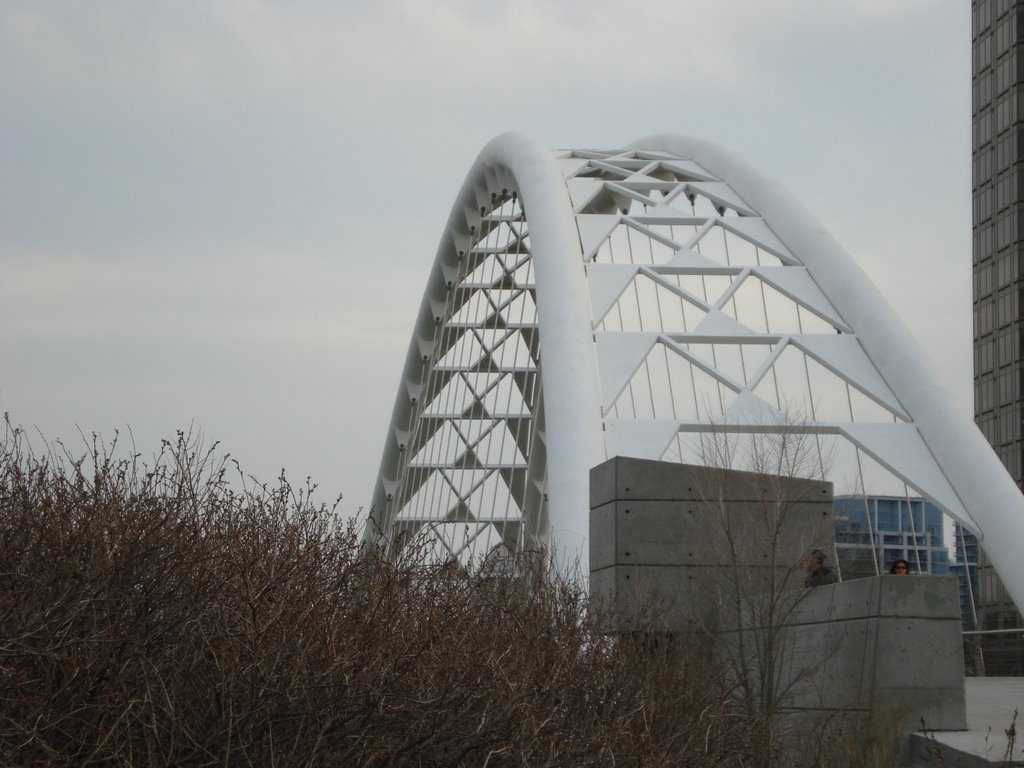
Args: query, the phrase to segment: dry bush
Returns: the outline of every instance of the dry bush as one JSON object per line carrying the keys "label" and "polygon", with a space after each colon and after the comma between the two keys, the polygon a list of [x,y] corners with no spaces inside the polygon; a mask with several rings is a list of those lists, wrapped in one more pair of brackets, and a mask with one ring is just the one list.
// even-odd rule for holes
{"label": "dry bush", "polygon": [[282,478],[273,486],[227,480],[224,464],[182,434],[149,465],[94,441],[79,459],[54,448],[38,457],[9,424],[0,451],[0,765],[258,765],[262,766],[405,765],[751,765],[764,761],[759,720],[730,712],[729,697],[679,651],[640,639],[616,640],[592,633],[585,599],[577,586],[553,583],[526,567],[513,578],[476,578],[454,568],[428,567],[414,557],[393,561],[362,550],[353,527]]}

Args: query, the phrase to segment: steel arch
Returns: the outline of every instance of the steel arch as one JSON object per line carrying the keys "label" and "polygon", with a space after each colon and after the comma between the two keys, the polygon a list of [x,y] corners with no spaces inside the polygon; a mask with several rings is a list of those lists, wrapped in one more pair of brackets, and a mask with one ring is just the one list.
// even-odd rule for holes
{"label": "steel arch", "polygon": [[929,499],[978,535],[1015,600],[1024,596],[1024,570],[1014,549],[1024,537],[1024,498],[972,422],[958,412],[907,329],[850,256],[784,188],[717,145],[673,135],[648,137],[622,150],[552,152],[520,134],[504,134],[489,142],[472,167],[451,212],[417,318],[374,492],[367,541],[383,542],[455,524],[461,536],[438,537],[446,557],[464,557],[483,534],[511,549],[544,548],[566,567],[574,560],[587,573],[588,469],[612,455],[687,459],[684,437],[714,429],[750,434],[780,428],[789,396],[801,397],[808,410],[799,427],[855,456],[863,493],[871,471]]}

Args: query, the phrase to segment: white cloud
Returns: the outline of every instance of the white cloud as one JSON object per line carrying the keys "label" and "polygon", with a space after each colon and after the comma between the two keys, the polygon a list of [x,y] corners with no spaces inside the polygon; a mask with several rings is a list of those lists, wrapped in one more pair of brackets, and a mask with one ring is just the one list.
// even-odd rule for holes
{"label": "white cloud", "polygon": [[291,4],[241,0],[227,3],[45,5],[13,4],[0,11],[4,59],[53,84],[101,79],[123,86],[165,89],[184,103],[197,96],[257,84],[262,88],[314,88],[328,83],[356,91],[394,88],[412,93],[427,82],[431,92],[474,98],[487,89],[529,84],[536,86],[559,79],[612,88],[686,75],[692,83],[711,87],[727,83],[749,72],[750,35],[765,26],[728,4],[651,2],[624,11],[620,3],[462,2],[418,2]]}
{"label": "white cloud", "polygon": [[[247,453],[262,477],[282,463],[344,491],[358,504],[369,492],[422,287],[452,200],[476,153],[491,136],[512,128],[525,129],[551,144],[608,146],[669,129],[713,138],[782,180],[864,265],[930,349],[946,356],[945,338],[963,339],[970,322],[958,259],[969,261],[969,46],[966,8],[952,0],[720,2],[661,0],[627,6],[610,0],[385,2],[11,2],[0,4],[0,146],[8,147],[0,189],[0,410],[64,436],[76,422],[89,429],[131,424],[144,445],[194,419],[208,435]],[[970,350],[960,341],[943,366],[969,371]],[[944,296],[949,310],[930,324],[931,298]]]}
{"label": "white cloud", "polygon": [[611,89],[682,80],[691,88],[729,87],[771,66],[771,54],[785,56],[794,32],[821,29],[823,42],[844,45],[842,24],[891,23],[924,10],[948,14],[949,0],[843,0],[826,4],[795,0],[768,3],[655,0],[626,8],[614,0],[545,2],[530,0],[484,3],[468,0],[314,3],[288,3],[247,0],[219,3],[190,2],[138,4],[119,0],[105,3],[7,3],[0,11],[0,38],[5,62],[16,65],[13,80],[31,74],[52,82],[103,79],[126,86],[166,88],[182,99],[252,84],[272,88],[312,88],[331,83],[355,90],[393,88],[416,90],[416,83],[429,83],[431,93],[461,93],[472,100],[482,90],[526,83],[534,87],[563,78],[573,83]]}

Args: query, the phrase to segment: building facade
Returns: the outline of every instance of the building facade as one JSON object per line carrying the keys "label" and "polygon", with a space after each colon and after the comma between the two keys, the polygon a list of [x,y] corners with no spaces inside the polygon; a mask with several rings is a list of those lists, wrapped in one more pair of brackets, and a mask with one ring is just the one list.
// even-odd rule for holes
{"label": "building facade", "polygon": [[[976,422],[1018,485],[1023,487],[1022,419],[1024,415],[1022,392],[1021,303],[1024,290],[1024,5],[1011,0],[972,0],[973,303],[974,329],[974,390]],[[982,550],[977,598],[979,628],[1000,631],[1021,626],[1021,618]],[[983,639],[988,674],[1020,674],[1024,650],[1022,635],[994,634]]]}
{"label": "building facade", "polygon": [[835,497],[836,547],[839,567],[844,580],[866,577],[888,572],[893,562],[898,559],[909,561],[911,573],[934,574],[950,574],[949,552],[944,539],[943,514],[938,508],[922,499],[890,496],[847,495]]}
{"label": "building facade", "polygon": [[976,422],[1018,484],[1022,481],[1021,419],[1024,408],[1021,397],[1020,302],[1024,232],[1020,222],[1024,216],[1024,122],[1019,103],[1024,99],[1024,52],[1019,52],[1024,8],[1005,0],[974,0],[973,77],[973,196],[974,362],[975,406]]}

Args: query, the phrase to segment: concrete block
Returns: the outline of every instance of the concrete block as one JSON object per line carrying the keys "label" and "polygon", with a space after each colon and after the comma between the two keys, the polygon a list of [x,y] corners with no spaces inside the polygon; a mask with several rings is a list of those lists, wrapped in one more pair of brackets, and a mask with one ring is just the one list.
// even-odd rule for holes
{"label": "concrete block", "polygon": [[[813,765],[848,764],[879,766],[917,766],[918,762],[912,762],[902,724],[886,712],[872,712],[866,707],[843,710],[791,710],[783,712],[777,719],[779,727],[776,732],[782,735],[786,757],[777,762],[783,765]],[[967,768],[950,762],[945,764],[945,768]],[[796,734],[804,738],[800,741],[791,740]],[[806,734],[814,734],[809,743]]]}
{"label": "concrete block", "polygon": [[617,457],[611,461],[616,462],[615,483],[615,498],[622,500],[698,500],[709,497],[708,493],[704,490],[708,484],[707,475],[701,468],[662,462],[621,457]]}
{"label": "concrete block", "polygon": [[831,590],[834,596],[832,610],[829,619],[833,621],[840,621],[868,617],[878,616],[879,597],[882,579],[876,578],[870,578],[844,582],[841,588]]}
{"label": "concrete block", "polygon": [[[821,540],[831,534],[831,517],[823,527],[820,505],[798,505],[787,511],[782,526],[765,522],[763,515],[751,514],[749,503],[730,503],[724,512],[693,502],[621,500],[615,503],[615,562],[621,563],[734,565],[764,565],[774,561],[783,566],[803,570],[807,552],[821,545]],[[592,555],[602,552],[611,531],[606,519],[611,503],[593,509],[592,533]],[[771,540],[776,537],[783,543],[773,546]]]}
{"label": "concrete block", "polygon": [[661,500],[712,500],[721,497],[731,501],[756,500],[775,496],[773,484],[782,482],[786,485],[788,497],[796,501],[832,500],[831,484],[818,481],[793,478],[780,478],[749,472],[700,467],[626,457],[615,457],[591,469],[591,507],[598,506],[612,499]]}
{"label": "concrete block", "polygon": [[695,520],[694,511],[687,505],[676,502],[654,501],[621,501],[616,503],[616,529],[615,562],[620,564],[679,565],[694,565],[702,562],[699,556],[705,538]]}
{"label": "concrete block", "polygon": [[964,730],[967,726],[964,688],[962,684],[958,687],[914,687],[910,688],[878,687],[874,689],[872,708],[880,712],[889,712],[889,716],[901,722],[900,730],[908,734],[922,729],[922,719],[927,730]]}
{"label": "concrete block", "polygon": [[589,558],[591,571],[599,570],[613,565],[617,562],[615,553],[616,541],[616,505],[612,503],[607,503],[590,511]]}
{"label": "concrete block", "polygon": [[[830,484],[618,457],[593,469],[591,477],[591,590],[607,632],[662,632],[673,635],[686,634],[706,651],[744,660],[754,671],[766,663],[765,648],[773,649],[772,664],[778,673],[777,702],[795,712],[856,725],[851,734],[879,719],[910,733],[924,716],[929,728],[964,728],[963,668],[957,583],[955,577],[878,577],[804,589],[806,552],[831,542],[833,509]],[[779,533],[773,545],[768,532]]]}
{"label": "concrete block", "polygon": [[715,603],[709,596],[709,581],[708,569],[697,566],[618,566],[591,573],[591,595],[602,607],[605,632],[659,631],[682,633],[692,631],[709,631],[717,626]]}
{"label": "concrete block", "polygon": [[880,594],[878,616],[892,616],[930,618],[946,618],[960,621],[959,602],[959,584],[956,576],[942,576],[920,575],[922,576],[889,577],[880,579]]}
{"label": "concrete block", "polygon": [[618,458],[613,458],[594,467],[590,471],[590,508],[593,509],[616,500],[616,469],[618,465]]}
{"label": "concrete block", "polygon": [[788,598],[793,602],[792,608],[787,608],[786,620],[794,624],[819,624],[829,621],[833,612],[839,585],[834,584],[808,588],[803,587],[801,579],[801,589]]}
{"label": "concrete block", "polygon": [[614,607],[616,600],[615,583],[615,568],[605,568],[598,570],[592,570],[590,574],[589,585],[590,596],[594,609],[598,614],[603,615]]}
{"label": "concrete block", "polygon": [[877,650],[874,661],[874,684],[879,687],[908,688],[943,688],[962,687],[964,676],[960,621],[887,617],[878,620],[878,633]]}
{"label": "concrete block", "polygon": [[[760,626],[764,622],[794,626],[805,624],[821,624],[826,621],[831,605],[832,593],[828,586],[806,590],[802,585],[804,576],[802,572],[795,573],[799,583],[791,589],[782,593],[761,588],[760,593],[753,588],[766,581],[768,569],[761,569],[764,575],[760,575],[757,568],[743,569],[742,574],[753,574],[750,580],[742,582],[743,595],[751,595],[742,599],[740,615],[735,615],[735,611],[730,612],[723,624],[723,630],[736,630],[741,623],[744,627]],[[724,594],[730,594],[732,581],[728,580],[716,587]]]}
{"label": "concrete block", "polygon": [[729,561],[765,563],[770,558],[790,566],[804,568],[807,555],[814,549],[827,547],[833,536],[832,508],[827,504],[785,503],[778,505],[755,501],[732,501],[723,504],[724,509],[709,505],[695,511],[693,517],[707,528],[709,540],[730,544],[728,552],[736,552]]}
{"label": "concrete block", "polygon": [[864,618],[840,622],[830,622],[824,629],[826,640],[824,653],[819,662],[820,668],[816,676],[820,689],[822,706],[831,709],[854,709],[865,706],[865,690],[869,690],[872,680],[871,667],[877,635],[877,622],[871,619]]}
{"label": "concrete block", "polygon": [[827,628],[823,625],[805,625],[787,628],[776,644],[777,661],[780,671],[777,682],[778,705],[811,708],[822,706],[823,697],[829,692],[822,683],[824,668],[821,660],[826,656],[828,644]]}

